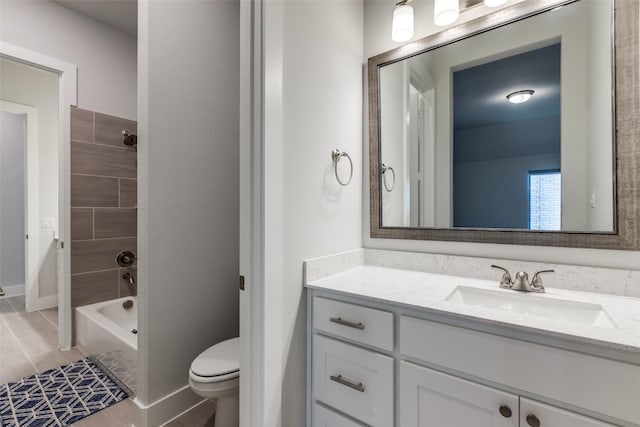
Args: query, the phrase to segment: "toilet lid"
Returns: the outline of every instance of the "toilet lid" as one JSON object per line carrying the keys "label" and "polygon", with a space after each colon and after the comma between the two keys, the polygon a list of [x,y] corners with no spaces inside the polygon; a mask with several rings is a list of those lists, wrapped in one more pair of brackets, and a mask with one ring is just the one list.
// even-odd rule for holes
{"label": "toilet lid", "polygon": [[234,375],[229,374],[238,373],[240,367],[239,363],[240,349],[239,338],[235,338],[218,343],[212,346],[197,356],[191,365],[191,372],[199,377],[209,378],[223,376],[227,378]]}

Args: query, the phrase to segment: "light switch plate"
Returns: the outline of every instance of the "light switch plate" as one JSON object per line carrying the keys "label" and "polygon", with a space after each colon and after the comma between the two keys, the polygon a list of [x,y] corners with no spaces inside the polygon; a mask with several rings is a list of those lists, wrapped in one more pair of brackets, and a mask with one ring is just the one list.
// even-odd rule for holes
{"label": "light switch plate", "polygon": [[53,217],[42,217],[41,220],[41,228],[47,228],[52,229],[56,228],[56,219]]}

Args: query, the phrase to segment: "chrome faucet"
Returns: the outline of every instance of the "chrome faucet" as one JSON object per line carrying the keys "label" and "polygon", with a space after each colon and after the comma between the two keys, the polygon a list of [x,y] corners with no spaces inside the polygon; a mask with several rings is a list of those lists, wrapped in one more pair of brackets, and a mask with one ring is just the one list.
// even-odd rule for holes
{"label": "chrome faucet", "polygon": [[125,272],[122,276],[123,279],[126,280],[129,288],[130,293],[133,297],[137,295],[137,289],[135,277],[129,272]]}
{"label": "chrome faucet", "polygon": [[537,271],[529,282],[529,277],[527,273],[523,271],[517,272],[515,276],[515,280],[512,280],[510,273],[507,269],[496,265],[491,265],[491,267],[503,271],[500,283],[500,287],[506,289],[510,289],[518,291],[543,293],[546,292],[539,274],[546,273],[552,273],[556,271],[552,269]]}

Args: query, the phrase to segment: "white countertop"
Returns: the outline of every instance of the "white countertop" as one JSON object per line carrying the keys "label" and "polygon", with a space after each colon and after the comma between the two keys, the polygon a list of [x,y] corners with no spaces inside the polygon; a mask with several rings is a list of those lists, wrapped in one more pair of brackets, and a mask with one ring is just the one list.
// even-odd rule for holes
{"label": "white countertop", "polygon": [[[335,274],[307,283],[308,288],[334,292],[415,309],[436,312],[472,320],[479,320],[502,326],[515,327],[521,330],[636,353],[640,358],[640,299],[634,298],[552,288],[546,288],[546,293],[529,293],[500,289],[498,282],[453,276],[372,266],[359,266],[341,273]],[[560,300],[601,305],[613,323],[613,327],[608,328],[582,324],[568,320],[549,319],[538,315],[520,314],[509,311],[459,303],[446,300],[458,286],[486,289],[498,292],[505,292],[518,298],[539,298],[547,300]],[[549,301],[550,306],[554,303]]]}

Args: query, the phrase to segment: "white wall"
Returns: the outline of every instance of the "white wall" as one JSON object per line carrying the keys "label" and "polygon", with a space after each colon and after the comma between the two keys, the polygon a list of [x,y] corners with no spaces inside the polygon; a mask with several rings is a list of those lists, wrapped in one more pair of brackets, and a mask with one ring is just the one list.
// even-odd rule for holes
{"label": "white wall", "polygon": [[[32,67],[8,59],[0,59],[0,99],[24,105],[32,106],[38,109],[38,164],[32,165],[38,169],[38,206],[32,207],[38,211],[37,218],[50,217],[55,218],[57,227],[59,212],[58,207],[59,175],[59,78],[57,74]],[[39,237],[38,276],[40,297],[53,295],[57,294],[56,259],[56,244],[54,240],[53,229],[39,228]]]}
{"label": "white wall", "polygon": [[25,285],[25,241],[24,237],[25,223],[25,149],[26,127],[25,116],[6,112],[0,110],[0,236],[0,286]]}
{"label": "white wall", "polygon": [[78,67],[78,107],[130,119],[136,119],[136,70],[137,66],[136,38],[48,0],[1,0],[0,5],[0,40],[11,44],[74,64]]}
{"label": "white wall", "polygon": [[[306,425],[306,300],[303,285],[302,260],[361,247],[362,241],[362,175],[367,166],[362,157],[362,87],[363,81],[362,54],[362,1],[336,0],[332,1],[305,1],[265,2],[264,34],[265,40],[265,184],[265,293],[267,360],[266,425],[294,427]],[[335,148],[346,151],[353,157],[354,175],[350,185],[342,188],[335,180],[330,153]]]}
{"label": "white wall", "polygon": [[[416,241],[388,239],[370,239],[369,204],[369,189],[368,174],[364,175],[363,193],[365,202],[363,218],[364,247],[472,256],[489,257],[507,259],[562,263],[580,265],[588,265],[638,270],[640,263],[640,251],[614,251],[590,249],[544,247],[517,245],[481,244],[460,242]],[[381,53],[397,46],[389,38],[392,6],[384,2],[373,0],[365,2],[365,30],[364,47],[365,55],[364,62],[370,56]],[[415,38],[423,37],[428,34],[418,26]],[[368,157],[368,133],[364,139],[365,152]],[[364,108],[368,108],[368,101],[365,96]]]}
{"label": "white wall", "polygon": [[238,143],[239,85],[239,1],[144,1],[139,3],[139,26],[140,80],[138,129],[139,189],[138,221],[139,245],[139,294],[140,298],[139,329],[138,398],[144,405],[154,405],[158,400],[187,385],[189,365],[199,353],[218,342],[238,335],[239,147]]}

